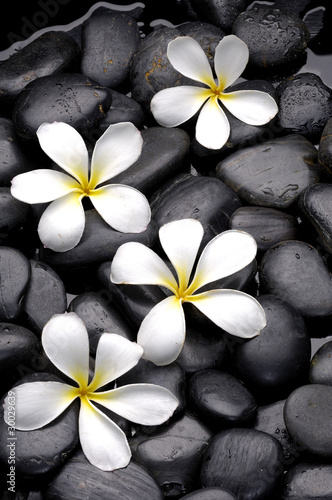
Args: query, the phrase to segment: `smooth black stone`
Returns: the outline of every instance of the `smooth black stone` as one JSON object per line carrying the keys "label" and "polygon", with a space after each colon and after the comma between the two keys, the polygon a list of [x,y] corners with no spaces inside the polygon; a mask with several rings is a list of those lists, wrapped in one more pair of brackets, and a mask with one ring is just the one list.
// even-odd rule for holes
{"label": "smooth black stone", "polygon": [[175,128],[151,127],[142,131],[143,145],[141,154],[138,160],[131,166],[123,172],[112,179],[112,183],[124,184],[129,185],[139,190],[145,194],[149,194],[160,187],[163,183],[183,169],[190,145],[190,140],[188,134],[183,130]]}
{"label": "smooth black stone", "polygon": [[126,122],[128,121],[134,124],[138,129],[142,129],[144,125],[145,121],[145,115],[143,110],[139,103],[130,97],[114,90],[111,90],[112,102],[110,107],[105,117],[99,123],[99,129],[103,132],[107,129],[109,125],[121,122]]}
{"label": "smooth black stone", "polygon": [[44,33],[27,45],[15,53],[0,65],[0,101],[8,100],[13,101],[27,84],[41,77],[58,73],[63,71],[67,71],[75,66],[78,61],[80,51],[79,47],[72,37],[63,31],[49,31]]}
{"label": "smooth black stone", "polygon": [[50,267],[68,269],[76,267],[77,268],[99,263],[113,258],[119,246],[129,241],[137,241],[149,246],[153,244],[157,236],[156,224],[152,220],[144,232],[138,233],[121,233],[111,228],[102,218],[95,209],[85,211],[85,228],[81,239],[77,246],[70,250],[62,253],[53,251],[45,248],[41,248],[41,259],[50,265]]}
{"label": "smooth black stone", "polygon": [[0,186],[7,186],[9,187],[12,180],[16,175],[20,174],[32,169],[34,169],[30,161],[20,143],[12,121],[6,118],[0,117]]}
{"label": "smooth black stone", "polygon": [[211,437],[211,433],[198,419],[186,413],[182,418],[167,426],[162,427],[156,427],[156,431],[148,437],[144,434],[138,434],[134,436],[130,442],[134,460],[148,470],[151,475],[156,481],[163,491],[164,497],[169,498],[177,498],[181,495],[188,493],[197,486],[198,477],[203,454]]}
{"label": "smooth black stone", "polygon": [[215,178],[211,177],[195,176],[188,174],[181,176],[175,177],[169,184],[155,193],[154,197],[151,201],[151,207],[154,220],[159,228],[165,224],[172,221],[187,218],[192,218],[197,220],[203,225],[204,233],[201,248],[207,244],[211,239],[221,232],[228,229],[229,221],[231,215],[241,204],[237,195],[222,182]]}
{"label": "smooth black stone", "polygon": [[264,255],[261,263],[260,278],[264,290],[268,293],[274,294],[286,301],[299,311],[303,316],[310,317],[322,317],[332,315],[332,279],[325,260],[314,247],[303,241],[294,240],[281,242],[270,248]]}
{"label": "smooth black stone", "polygon": [[82,47],[81,72],[92,79],[99,84],[108,87],[115,87],[120,85],[127,77],[133,56],[137,51],[140,40],[139,28],[135,20],[124,13],[116,13],[105,7],[98,7],[83,24],[82,33]]}
{"label": "smooth black stone", "polygon": [[328,183],[318,183],[308,187],[302,194],[299,201],[299,207],[307,219],[317,232],[320,238],[320,242],[327,252],[332,253],[332,204],[331,200],[332,190],[332,184]]}
{"label": "smooth black stone", "polygon": [[36,139],[36,131],[42,123],[55,121],[68,123],[81,133],[89,132],[98,125],[99,121],[104,118],[111,104],[111,94],[108,88],[100,86],[82,74],[76,73],[61,73],[42,77],[28,84],[18,96],[13,111],[13,120],[16,131],[22,140]]}
{"label": "smooth black stone", "polygon": [[331,361],[332,355],[332,341],[328,341],[319,348],[316,352],[311,361],[309,372],[309,379],[310,383],[315,384],[319,384],[332,385],[332,365]]}
{"label": "smooth black stone", "polygon": [[226,34],[216,25],[215,18],[211,23],[203,21],[194,21],[184,22],[176,27],[181,31],[182,36],[189,36],[199,42],[205,51],[206,54],[211,65],[213,65],[213,62],[215,49],[218,44],[224,36]]}
{"label": "smooth black stone", "polygon": [[285,467],[293,465],[299,454],[295,446],[290,437],[285,424],[283,415],[285,400],[281,400],[264,406],[259,406],[258,409],[257,416],[254,422],[253,428],[260,431],[265,432],[271,435],[279,441],[283,449],[283,463]]}
{"label": "smooth black stone", "polygon": [[112,294],[107,289],[103,289],[97,292],[84,293],[77,296],[71,301],[68,308],[68,312],[75,312],[81,318],[84,323],[89,335],[90,352],[95,353],[100,338],[103,333],[114,333],[120,335],[125,338],[132,341],[135,339],[135,333],[124,317],[120,313],[115,304]]}
{"label": "smooth black stone", "polygon": [[230,31],[234,22],[239,14],[247,7],[247,0],[192,0],[191,3],[193,7],[201,19],[205,21],[210,22],[215,25],[226,31]]}
{"label": "smooth black stone", "polygon": [[20,325],[12,323],[0,323],[0,371],[5,374],[7,370],[10,370],[16,368],[20,365],[30,364],[31,360],[39,351],[39,343],[35,335],[28,329]]}
{"label": "smooth black stone", "polygon": [[289,392],[308,374],[311,352],[310,339],[302,316],[291,305],[275,295],[261,295],[257,299],[264,309],[267,320],[267,325],[261,331],[259,335],[236,345],[234,355],[234,365],[237,373],[254,395],[259,394],[276,397]]}
{"label": "smooth black stone", "polygon": [[[137,365],[118,379],[116,383],[120,386],[139,383],[155,384],[166,388],[180,401],[175,411],[175,414],[181,413],[185,409],[186,403],[185,396],[186,380],[185,373],[181,366],[176,361],[166,366],[157,366],[150,361],[144,359],[140,359]],[[147,427],[147,433],[149,433],[150,427]]]}
{"label": "smooth black stone", "polygon": [[230,219],[230,229],[241,230],[247,232],[253,236],[257,244],[258,251],[264,252],[277,243],[284,240],[288,240],[297,239],[299,235],[299,225],[295,216],[275,209],[262,207],[248,206],[238,208],[233,214]]}
{"label": "smooth black stone", "polygon": [[241,198],[251,205],[255,205],[282,209],[290,206],[300,195],[304,189],[310,185],[319,182],[319,170],[316,164],[317,156],[317,150],[309,141],[300,135],[291,134],[267,142],[242,149],[229,155],[216,166],[216,176],[233,190]]}
{"label": "smooth black stone", "polygon": [[323,130],[327,122],[332,116],[332,90],[324,84],[320,77],[312,73],[303,73],[298,75],[290,77],[281,82],[277,88],[277,92],[279,105],[278,120],[279,125],[283,128],[286,133],[291,133],[300,134],[313,141],[319,141]]}
{"label": "smooth black stone", "polygon": [[282,499],[287,500],[331,500],[332,484],[332,465],[328,464],[321,464],[299,463],[287,472],[283,480]]}
{"label": "smooth black stone", "polygon": [[44,500],[71,500],[79,495],[82,498],[98,500],[108,499],[117,500],[142,500],[142,494],[150,500],[163,500],[162,492],[155,482],[144,468],[131,461],[127,467],[111,472],[103,471],[91,465],[79,449],[66,463],[58,472],[52,480],[44,493]]}
{"label": "smooth black stone", "polygon": [[13,197],[10,192],[10,188],[4,187],[0,187],[0,230],[1,236],[5,235],[22,227],[26,221],[29,211],[29,206]]}
{"label": "smooth black stone", "polygon": [[240,500],[258,500],[271,498],[283,472],[282,457],[282,449],[280,443],[273,437],[266,433],[252,429],[232,428],[234,429],[225,430],[214,436],[205,452],[201,470],[201,486],[206,487],[219,486],[231,491]]}
{"label": "smooth black stone", "polygon": [[332,117],[327,122],[322,132],[319,144],[318,156],[318,160],[319,164],[322,168],[326,176],[331,180],[332,173]]}
{"label": "smooth black stone", "polygon": [[270,6],[260,5],[243,12],[237,17],[232,27],[232,33],[242,39],[247,45],[249,49],[249,61],[250,65],[266,70],[286,65],[292,63],[303,54],[309,41],[310,35],[308,29],[303,21],[296,14],[286,10],[276,9]]}
{"label": "smooth black stone", "polygon": [[284,411],[284,418],[287,429],[298,449],[323,458],[332,458],[332,422],[331,417],[332,395],[332,387],[327,385],[319,384],[308,384],[295,389],[286,400]]}
{"label": "smooth black stone", "polygon": [[211,488],[204,488],[200,489],[188,494],[181,498],[184,500],[237,500],[237,498],[230,492],[223,488],[213,487]]}
{"label": "smooth black stone", "polygon": [[29,261],[22,252],[14,248],[2,246],[0,250],[0,321],[13,321],[18,317],[22,309],[22,299],[27,288],[31,274]]}
{"label": "smooth black stone", "polygon": [[[15,461],[16,471],[25,476],[38,476],[49,472],[57,468],[66,461],[78,443],[78,416],[79,402],[76,401],[58,417],[52,422],[41,429],[30,431],[23,431],[15,430]],[[4,400],[2,400],[0,406],[0,459],[6,463],[8,459],[8,426],[5,422],[3,416],[3,404]],[[20,380],[15,386],[28,382],[59,380],[59,378],[49,374],[43,373],[35,373]]]}
{"label": "smooth black stone", "polygon": [[239,425],[246,423],[254,418],[257,412],[257,404],[253,396],[239,380],[231,374],[217,370],[203,370],[196,373],[189,379],[188,390],[190,406],[200,419],[208,425],[216,426],[227,425]]}

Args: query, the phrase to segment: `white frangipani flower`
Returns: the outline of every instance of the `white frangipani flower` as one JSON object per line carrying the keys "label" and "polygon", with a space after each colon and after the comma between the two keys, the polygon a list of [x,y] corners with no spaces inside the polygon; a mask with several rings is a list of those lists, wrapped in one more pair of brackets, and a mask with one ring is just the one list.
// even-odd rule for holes
{"label": "white frangipani flower", "polygon": [[[142,356],[143,348],[117,334],[105,333],[100,337],[96,354],[94,376],[89,383],[89,343],[88,334],[83,322],[74,312],[54,315],[44,327],[42,335],[42,344],[46,354],[56,367],[75,382],[76,386],[54,381],[25,383],[13,388],[10,392],[15,392],[15,428],[24,431],[34,430],[45,426],[59,416],[76,398],[80,398],[79,427],[79,438],[84,453],[91,464],[103,470],[108,471],[124,467],[130,462],[131,453],[124,431],[93,404],[95,402],[133,422],[145,425],[158,425],[169,419],[178,405],[178,400],[171,392],[160,386],[152,384],[132,384],[105,391],[99,391],[102,387],[118,378],[136,365]],[[8,424],[7,403],[5,403],[5,420]]]}
{"label": "white frangipani flower", "polygon": [[208,88],[187,85],[169,88],[159,91],[151,100],[151,110],[157,122],[161,125],[167,127],[175,127],[187,121],[202,107],[196,125],[196,140],[208,149],[219,149],[227,142],[230,132],[230,127],[227,117],[218,101],[222,103],[236,118],[250,125],[262,125],[267,123],[278,113],[278,108],[274,99],[267,93],[255,90],[241,90],[232,92],[224,91],[237,80],[243,72],[249,59],[249,51],[247,45],[239,38],[234,35],[228,35],[221,40],[215,50],[214,67],[217,80],[214,79],[213,73],[204,51],[198,42],[189,36],[179,37],[169,43],[167,51],[168,58],[173,67],[186,77],[205,84]]}
{"label": "white frangipani flower", "polygon": [[194,305],[213,322],[230,334],[245,338],[256,336],[266,324],[266,317],[263,308],[252,296],[237,290],[219,289],[197,293],[203,286],[239,271],[254,260],[257,248],[254,238],[246,232],[231,230],[223,232],[210,241],[203,251],[197,264],[195,274],[190,282],[192,271],[203,236],[203,228],[199,221],[192,219],[185,219],[167,223],[159,229],[160,242],[176,272],[177,279],[159,256],[152,250],[142,244],[134,242],[124,243],[116,252],[111,267],[111,281],[117,284],[152,284],[168,288],[173,293],[153,307],[141,324],[136,341],[145,349],[143,357],[159,365],[165,365],[174,361],[180,353],[185,339],[185,319],[182,303],[188,302]]}
{"label": "white frangipani flower", "polygon": [[87,148],[81,135],[70,125],[62,122],[43,123],[36,132],[41,147],[45,153],[67,173],[48,169],[40,169],[21,174],[12,179],[11,194],[21,201],[31,204],[52,202],[46,209],[39,222],[38,233],[43,244],[54,251],[63,252],[74,248],[79,242],[84,231],[85,217],[82,201],[83,197],[89,197],[93,205],[108,225],[121,232],[138,233],[146,229],[151,217],[149,203],[144,195],[132,187],[118,184],[108,184],[99,186],[131,166],[140,156],[143,142],[140,132],[132,123],[126,122],[110,125],[96,143],[91,160],[91,168],[89,173],[89,161]]}

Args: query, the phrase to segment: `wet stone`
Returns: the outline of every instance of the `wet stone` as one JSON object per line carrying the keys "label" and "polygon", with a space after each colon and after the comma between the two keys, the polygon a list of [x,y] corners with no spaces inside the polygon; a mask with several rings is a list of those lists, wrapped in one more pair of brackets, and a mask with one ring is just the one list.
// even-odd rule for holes
{"label": "wet stone", "polygon": [[257,299],[264,309],[267,319],[267,325],[261,330],[260,335],[236,345],[234,355],[234,365],[236,372],[253,394],[276,398],[281,395],[286,395],[306,377],[309,369],[311,350],[310,339],[303,319],[299,312],[288,303],[274,295],[261,295]]}
{"label": "wet stone", "polygon": [[242,199],[251,205],[255,205],[280,209],[286,208],[293,204],[305,188],[312,184],[317,183],[319,179],[319,170],[316,164],[317,158],[316,148],[305,138],[296,134],[292,134],[243,149],[229,155],[216,166],[216,176],[234,191]]}
{"label": "wet stone", "polygon": [[332,482],[332,465],[328,464],[314,464],[302,462],[296,465],[285,474],[283,481],[282,496],[283,500],[301,500],[305,499],[318,500],[331,500]]}
{"label": "wet stone", "polygon": [[308,452],[317,457],[328,458],[332,458],[332,425],[331,416],[332,394],[332,387],[327,385],[319,384],[308,384],[295,389],[285,402],[284,415],[285,423],[289,433],[299,450]]}
{"label": "wet stone", "polygon": [[148,500],[162,500],[163,496],[160,489],[145,469],[131,461],[127,467],[110,472],[100,470],[89,463],[82,452],[79,450],[74,454],[58,472],[52,480],[44,493],[45,500],[72,500],[77,494],[78,491],[81,496],[88,498],[103,499],[105,498],[127,500],[142,500],[142,491]]}
{"label": "wet stone", "polygon": [[332,172],[332,117],[327,122],[322,132],[319,144],[318,159],[319,164],[322,168],[326,176],[331,180]]}
{"label": "wet stone", "polygon": [[103,132],[107,129],[109,125],[121,122],[126,122],[128,121],[134,124],[138,129],[142,129],[144,125],[145,121],[145,115],[143,110],[139,103],[130,97],[114,90],[111,90],[112,102],[110,107],[105,117],[99,123],[98,128]]}
{"label": "wet stone", "polygon": [[118,12],[114,12],[107,8],[99,6],[83,24],[82,35],[82,47],[81,72],[99,84],[108,87],[115,87],[120,85],[127,77],[133,56],[137,51],[140,40],[140,36],[138,26],[135,20],[126,14]]}
{"label": "wet stone", "polygon": [[13,54],[10,58],[3,62],[0,66],[0,101],[13,101],[27,84],[41,77],[46,76],[73,69],[77,65],[80,52],[79,47],[73,38],[63,31],[49,31],[44,33],[27,45]]}
{"label": "wet stone", "polygon": [[68,123],[81,133],[86,133],[90,130],[97,127],[98,122],[105,117],[111,103],[111,92],[105,87],[100,86],[82,74],[76,73],[62,73],[54,75],[41,77],[27,85],[17,98],[13,113],[13,120],[16,131],[22,140],[36,139],[36,131],[42,123],[55,121]]}
{"label": "wet stone", "polygon": [[247,45],[249,49],[249,64],[265,71],[276,69],[294,62],[303,54],[309,41],[310,35],[308,29],[303,21],[294,13],[280,9],[275,9],[269,6],[261,5],[260,6],[249,9],[239,14],[232,27],[232,33],[242,39]]}
{"label": "wet stone", "polygon": [[5,186],[10,187],[11,181],[16,175],[20,174],[32,169],[33,167],[20,143],[12,121],[6,118],[0,117],[0,186]]}
{"label": "wet stone", "polygon": [[253,396],[239,380],[231,374],[217,370],[204,370],[195,373],[190,379],[188,385],[189,403],[192,409],[205,424],[219,428],[223,425],[239,425],[249,422],[255,417],[257,410],[257,404]]}
{"label": "wet stone", "polygon": [[325,260],[314,247],[303,241],[294,240],[281,242],[270,248],[264,255],[261,263],[260,278],[262,286],[266,292],[276,295],[290,304],[300,312],[304,317],[322,317],[332,315],[332,279]]}
{"label": "wet stone", "polygon": [[10,233],[19,229],[23,226],[27,219],[29,211],[29,206],[13,197],[10,192],[10,188],[4,187],[0,187],[0,238],[9,234]]}
{"label": "wet stone", "polygon": [[20,250],[4,246],[0,248],[0,321],[13,321],[18,317],[22,309],[22,299],[27,288],[31,274],[30,265],[28,260]]}
{"label": "wet stone", "polygon": [[273,437],[266,433],[252,429],[233,428],[219,433],[214,436],[205,452],[201,470],[201,486],[206,487],[220,486],[230,491],[240,500],[257,500],[270,498],[276,487],[283,472],[282,457],[282,449],[280,443]]}
{"label": "wet stone", "polygon": [[146,468],[161,488],[165,498],[177,498],[181,495],[188,493],[197,486],[198,478],[202,457],[212,433],[197,419],[188,414],[186,414],[169,426],[157,427],[155,432],[148,436],[143,434],[138,434],[133,437],[130,443],[133,454],[133,460]]}
{"label": "wet stone", "polygon": [[288,240],[297,239],[299,235],[299,225],[296,218],[292,215],[282,211],[271,208],[248,206],[238,208],[232,215],[230,221],[230,229],[241,230],[247,232],[253,236],[257,244],[258,251],[264,252],[277,243],[284,240]]}
{"label": "wet stone", "polygon": [[320,77],[311,73],[303,73],[298,75],[290,77],[282,81],[277,88],[277,92],[279,105],[279,110],[277,118],[279,126],[287,133],[291,133],[300,134],[312,141],[319,141],[323,130],[327,122],[332,116],[332,90],[324,84]]}
{"label": "wet stone", "polygon": [[231,30],[233,24],[238,15],[246,8],[247,4],[246,0],[192,0],[191,2],[193,7],[201,19],[216,25],[222,29],[227,31]]}
{"label": "wet stone", "polygon": [[39,343],[35,335],[28,329],[20,325],[12,323],[0,323],[0,371],[5,374],[9,370],[15,369],[21,365],[30,364],[31,360],[39,351]]}
{"label": "wet stone", "polygon": [[214,487],[210,488],[204,488],[200,489],[188,494],[181,498],[184,500],[237,500],[237,498],[230,492],[222,488]]}
{"label": "wet stone", "polygon": [[310,383],[315,384],[324,384],[332,386],[332,365],[331,361],[332,355],[332,341],[328,341],[319,348],[316,352],[311,361],[309,373],[309,379]]}

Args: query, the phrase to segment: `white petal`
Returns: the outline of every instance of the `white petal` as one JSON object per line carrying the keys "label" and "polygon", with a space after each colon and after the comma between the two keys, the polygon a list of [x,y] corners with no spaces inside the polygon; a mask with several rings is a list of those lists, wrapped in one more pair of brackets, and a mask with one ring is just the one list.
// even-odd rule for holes
{"label": "white petal", "polygon": [[149,313],[142,322],[138,332],[137,341],[144,349],[143,358],[147,359],[160,366],[168,364],[174,361],[181,352],[185,338],[185,321],[183,309],[180,300],[173,296],[170,296],[158,303]]}
{"label": "white petal", "polygon": [[215,71],[218,78],[218,83],[222,90],[224,90],[236,81],[238,77],[240,77],[244,70],[248,62],[249,56],[249,51],[247,45],[239,38],[234,35],[228,35],[221,40],[216,48],[214,61]]}
{"label": "white petal", "polygon": [[178,275],[179,287],[182,292],[187,288],[190,276],[204,233],[202,225],[199,221],[192,219],[183,219],[168,223],[161,227],[159,231],[159,236],[162,247],[173,265]]}
{"label": "white petal", "polygon": [[209,242],[203,251],[197,266],[195,275],[190,287],[191,293],[206,284],[230,275],[244,268],[254,260],[257,250],[257,245],[255,239],[248,233],[236,230],[230,230],[219,234]]}
{"label": "white petal", "polygon": [[85,214],[81,202],[82,192],[74,191],[52,202],[46,209],[39,222],[38,229],[39,236],[44,246],[58,252],[65,252],[75,247],[81,239],[84,230],[85,222]]}
{"label": "white petal", "polygon": [[204,105],[199,115],[196,126],[196,140],[205,147],[211,149],[221,149],[227,141],[229,136],[230,130],[229,122],[224,112],[219,105],[216,97],[211,97]]}
{"label": "white petal", "polygon": [[63,169],[75,177],[79,181],[87,182],[88,178],[88,152],[83,139],[79,133],[70,125],[62,122],[55,122],[51,123],[43,123],[37,131],[37,136],[41,147],[48,156]]}
{"label": "white petal", "polygon": [[104,220],[112,227],[120,232],[129,233],[138,233],[145,230],[151,219],[151,212],[149,204],[146,198],[141,192],[130,186],[115,184],[110,184],[95,190],[90,194],[90,198],[94,206]]}
{"label": "white petal", "polygon": [[266,318],[264,310],[260,304],[251,296],[242,292],[234,290],[215,290],[192,296],[189,301],[195,305],[199,310],[218,326],[227,332],[238,337],[249,338],[256,336],[266,325]]}
{"label": "white petal", "polygon": [[199,43],[194,39],[188,36],[184,36],[182,37],[178,37],[174,40],[173,40],[168,44],[167,55],[170,62],[175,69],[185,76],[192,79],[206,84],[210,86],[214,86],[214,80],[212,71],[206,55]]}
{"label": "white petal", "polygon": [[[54,381],[44,382],[36,382],[26,383],[12,389],[15,394],[15,428],[19,430],[25,431],[38,429],[45,426],[59,416],[71,403],[77,395],[74,388],[66,384]],[[8,417],[14,414],[9,409],[10,406],[7,395],[4,405],[4,414],[6,423],[10,425]]]}
{"label": "white petal", "polygon": [[89,365],[89,341],[87,331],[83,322],[76,313],[65,313],[63,314],[55,314],[46,324],[42,333],[42,344],[46,354],[56,367],[70,378],[84,385],[88,383]]}
{"label": "white petal", "polygon": [[198,111],[205,101],[211,94],[211,90],[198,87],[190,86],[180,86],[165,89],[155,94],[151,101],[151,110],[154,117],[159,124],[165,127],[176,127],[190,119]]}
{"label": "white petal", "polygon": [[120,335],[109,333],[104,333],[99,340],[96,353],[95,368],[95,372],[94,377],[89,386],[89,391],[94,391],[97,389],[118,378],[136,365],[142,356],[143,352],[143,348],[137,344],[126,339]]}
{"label": "white petal", "polygon": [[92,190],[98,185],[108,180],[125,170],[137,161],[141,153],[143,142],[141,134],[137,128],[129,121],[110,125],[96,143],[93,153],[91,163],[91,174],[90,185]]}
{"label": "white petal", "polygon": [[32,204],[37,203],[46,203],[63,196],[73,189],[79,188],[80,187],[76,180],[69,176],[61,172],[55,171],[48,169],[42,169],[38,170],[35,170],[21,174],[13,178],[12,182],[11,191],[12,196],[26,203]]}
{"label": "white petal", "polygon": [[124,283],[129,284],[151,284],[164,286],[172,290],[177,289],[178,285],[173,275],[170,270],[159,256],[152,250],[141,243],[133,242],[129,242],[120,246],[115,255],[111,267],[111,280],[113,283],[120,284]]}
{"label": "white petal", "polygon": [[269,122],[278,112],[278,107],[274,99],[267,93],[261,91],[251,90],[243,90],[223,94],[221,100],[225,107],[237,118],[245,123],[258,126]]}
{"label": "white petal", "polygon": [[91,464],[100,469],[106,471],[110,471],[127,466],[131,457],[131,452],[125,435],[123,431],[103,413],[89,402],[86,398],[82,398],[79,420],[79,431],[80,441],[84,454]]}
{"label": "white petal", "polygon": [[126,419],[139,424],[146,425],[160,425],[170,418],[178,405],[178,399],[168,390],[160,386],[152,384],[132,384],[102,393],[97,393],[89,399],[97,402]]}

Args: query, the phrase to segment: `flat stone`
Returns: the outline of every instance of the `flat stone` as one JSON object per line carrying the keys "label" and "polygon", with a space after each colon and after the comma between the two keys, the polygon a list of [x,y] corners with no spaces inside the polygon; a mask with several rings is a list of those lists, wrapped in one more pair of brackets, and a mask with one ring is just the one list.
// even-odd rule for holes
{"label": "flat stone", "polygon": [[40,346],[36,336],[28,329],[18,324],[2,322],[0,325],[0,371],[5,375],[9,370],[17,368],[20,365],[30,364],[32,358],[39,352]]}
{"label": "flat stone", "polygon": [[0,186],[5,186],[10,187],[12,179],[17,175],[33,169],[32,163],[18,138],[12,121],[6,118],[0,117]]}
{"label": "flat stone", "polygon": [[29,212],[29,206],[26,204],[18,200],[11,195],[10,188],[4,187],[0,187],[0,229],[1,237],[6,235],[21,228],[27,220]]}
{"label": "flat stone", "polygon": [[22,299],[29,283],[31,273],[29,261],[22,252],[14,248],[2,246],[0,249],[0,321],[13,321],[18,317],[22,310]]}
{"label": "flat stone", "polygon": [[230,492],[222,488],[214,487],[210,488],[204,488],[200,489],[188,494],[181,498],[184,500],[237,500],[237,498]]}
{"label": "flat stone", "polygon": [[315,500],[331,500],[332,482],[332,465],[328,464],[313,464],[302,462],[295,465],[291,470],[287,472],[283,480],[282,497],[285,500],[302,500],[306,499]]}
{"label": "flat stone", "polygon": [[331,364],[332,352],[332,341],[328,341],[319,348],[316,352],[311,361],[309,372],[309,379],[310,383],[315,384],[323,384],[327,385],[332,386],[332,368]]}
{"label": "flat stone", "polygon": [[319,144],[318,156],[318,160],[319,164],[323,169],[326,176],[331,180],[332,172],[332,117],[327,122],[322,132]]}
{"label": "flat stone", "polygon": [[250,147],[241,149],[229,155],[216,166],[216,176],[235,192],[242,199],[251,205],[255,205],[280,209],[286,208],[293,204],[304,190],[310,185],[319,182],[319,170],[316,164],[317,158],[317,152],[314,146],[305,138],[296,134],[292,134]]}

